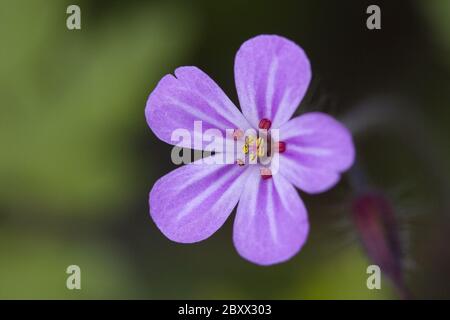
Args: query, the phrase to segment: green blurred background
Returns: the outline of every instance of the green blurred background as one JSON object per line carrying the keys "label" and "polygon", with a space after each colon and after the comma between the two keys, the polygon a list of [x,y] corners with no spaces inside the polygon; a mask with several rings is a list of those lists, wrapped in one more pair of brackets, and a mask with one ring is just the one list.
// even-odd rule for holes
{"label": "green blurred background", "polygon": [[[353,130],[360,164],[372,187],[382,192],[391,201],[400,222],[407,283],[416,298],[450,298],[449,202],[450,136],[450,1],[237,1],[120,1],[0,0],[0,298],[78,299],[83,298],[160,298],[335,299],[398,298],[389,282],[383,278],[382,290],[368,290],[366,286],[366,266],[371,263],[363,250],[350,217],[355,191],[346,175],[338,187],[324,194],[312,196],[302,194],[311,219],[311,233],[305,248],[289,262],[271,267],[258,267],[240,258],[232,244],[232,218],[211,239],[194,245],[183,245],[170,242],[157,229],[148,214],[148,193],[155,181],[175,167],[170,160],[171,147],[157,140],[145,123],[144,110],[147,97],[161,77],[182,65],[196,65],[205,71],[237,102],[233,77],[233,57],[242,42],[257,34],[276,33],[292,39],[304,48],[312,63],[313,81],[299,111],[323,110],[341,119]],[[370,32],[366,27],[366,7],[373,2],[381,7],[383,29]],[[82,290],[67,290],[65,269],[72,264],[81,266]],[[66,9],[69,4],[80,5],[82,29],[71,31],[66,28]]]}

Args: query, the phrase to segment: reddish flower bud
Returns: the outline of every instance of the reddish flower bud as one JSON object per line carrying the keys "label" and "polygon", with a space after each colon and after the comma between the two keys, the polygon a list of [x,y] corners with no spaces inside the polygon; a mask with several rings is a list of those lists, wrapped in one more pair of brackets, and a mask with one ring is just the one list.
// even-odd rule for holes
{"label": "reddish flower bud", "polygon": [[367,193],[359,196],[354,200],[353,207],[353,219],[364,247],[370,259],[381,268],[382,272],[388,276],[397,288],[402,297],[406,298],[408,295],[403,280],[402,257],[399,232],[397,223],[392,206],[386,198],[381,195],[373,193]]}

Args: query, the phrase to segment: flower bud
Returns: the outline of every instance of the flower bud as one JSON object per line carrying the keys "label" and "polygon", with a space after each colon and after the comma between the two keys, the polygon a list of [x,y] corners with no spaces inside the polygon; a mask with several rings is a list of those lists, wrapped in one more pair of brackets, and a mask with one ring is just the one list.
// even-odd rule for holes
{"label": "flower bud", "polygon": [[367,193],[357,196],[353,203],[352,213],[355,225],[367,254],[371,260],[381,268],[382,273],[388,276],[394,284],[403,298],[408,297],[404,284],[402,262],[402,253],[398,225],[392,206],[388,199],[380,194],[372,193]]}

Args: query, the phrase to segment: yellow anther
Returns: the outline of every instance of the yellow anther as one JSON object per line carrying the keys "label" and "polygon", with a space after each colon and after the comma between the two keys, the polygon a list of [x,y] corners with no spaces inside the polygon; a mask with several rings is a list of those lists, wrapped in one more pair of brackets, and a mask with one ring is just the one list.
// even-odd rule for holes
{"label": "yellow anther", "polygon": [[242,149],[244,153],[245,154],[249,153],[249,150],[252,149],[253,144],[254,144],[255,139],[256,138],[250,135],[245,137],[245,143],[242,148]]}
{"label": "yellow anther", "polygon": [[265,151],[263,147],[259,147],[261,148],[258,148],[258,154],[257,152],[258,157],[263,157],[265,155]]}
{"label": "yellow anther", "polygon": [[265,155],[264,140],[263,138],[258,138],[257,143],[257,153],[258,157],[263,157]]}

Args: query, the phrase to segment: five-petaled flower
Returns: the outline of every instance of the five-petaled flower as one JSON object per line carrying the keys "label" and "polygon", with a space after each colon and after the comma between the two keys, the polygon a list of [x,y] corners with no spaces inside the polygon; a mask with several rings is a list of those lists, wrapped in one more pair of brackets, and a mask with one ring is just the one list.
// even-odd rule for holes
{"label": "five-petaled flower", "polygon": [[[296,254],[304,244],[309,231],[309,226],[306,209],[294,186],[305,192],[313,194],[328,190],[338,182],[340,175],[352,165],[354,158],[354,147],[350,133],[343,125],[328,115],[317,112],[309,113],[290,119],[305,94],[311,78],[310,63],[303,50],[290,40],[276,35],[261,35],[244,42],[236,54],[234,70],[237,91],[242,114],[238,109],[210,77],[196,67],[181,67],[175,70],[175,76],[170,74],[163,77],[148,98],[145,113],[148,124],[157,137],[172,145],[171,133],[180,127],[192,131],[195,121],[201,120],[205,129],[216,128],[223,131],[233,127],[236,131],[235,139],[254,139],[241,134],[250,128],[270,130],[279,128],[279,140],[271,142],[271,157],[277,157],[278,170],[272,170],[271,163],[262,165],[258,160],[255,166],[238,160],[236,164],[187,164],[162,177],[154,184],[149,197],[151,217],[165,236],[174,241],[184,243],[194,243],[208,238],[222,226],[237,204],[237,210],[233,230],[234,245],[241,256],[256,264],[269,265],[286,261]],[[260,156],[258,148],[255,153]]]}

